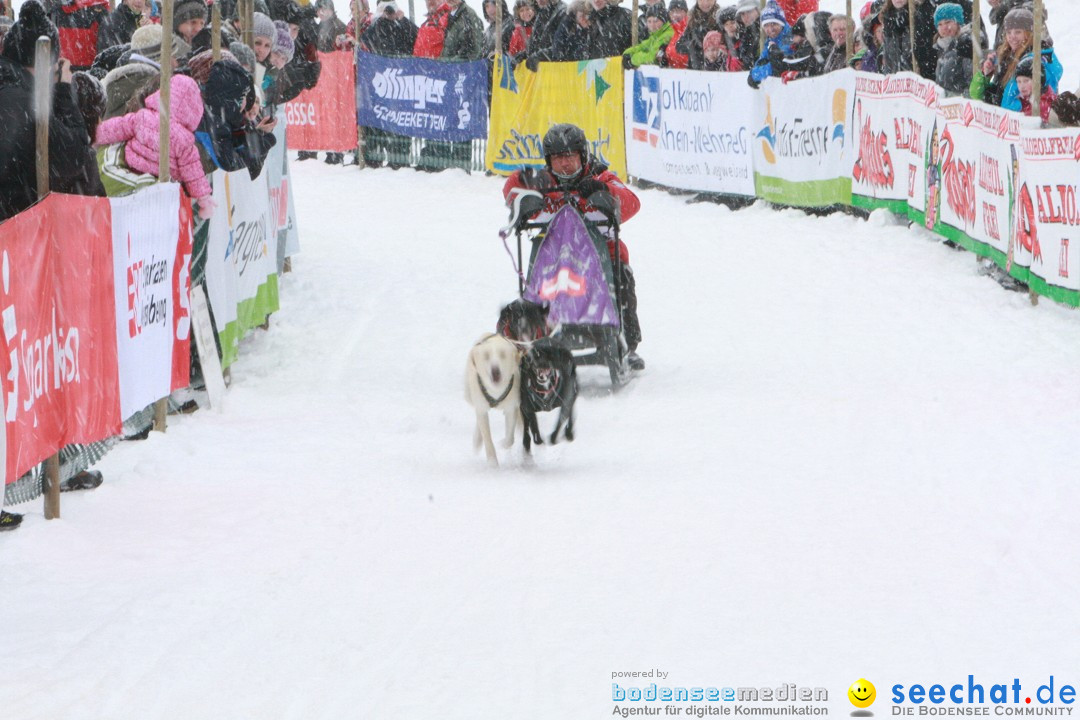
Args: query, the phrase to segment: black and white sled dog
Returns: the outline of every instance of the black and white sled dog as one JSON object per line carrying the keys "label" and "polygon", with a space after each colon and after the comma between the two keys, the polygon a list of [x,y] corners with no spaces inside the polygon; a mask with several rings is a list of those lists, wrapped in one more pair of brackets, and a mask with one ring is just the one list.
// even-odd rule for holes
{"label": "black and white sled dog", "polygon": [[500,312],[496,332],[516,342],[531,342],[549,334],[547,324],[548,304],[539,304],[523,299],[517,299],[503,307]]}
{"label": "black and white sled dog", "polygon": [[520,369],[521,383],[521,398],[520,405],[524,426],[523,443],[526,454],[531,451],[531,443],[544,444],[537,423],[537,412],[560,411],[554,430],[548,439],[551,444],[557,443],[560,430],[565,425],[564,437],[568,441],[574,441],[574,406],[578,391],[576,369],[572,352],[556,337],[543,337],[527,345],[522,356]]}
{"label": "black and white sled dog", "polygon": [[474,447],[478,449],[483,442],[488,462],[494,466],[498,465],[488,414],[490,410],[500,410],[505,416],[505,436],[502,443],[504,448],[512,447],[520,411],[521,395],[520,371],[521,353],[517,345],[499,334],[487,334],[479,339],[469,352],[465,374],[465,397],[476,413],[476,429],[474,435]]}

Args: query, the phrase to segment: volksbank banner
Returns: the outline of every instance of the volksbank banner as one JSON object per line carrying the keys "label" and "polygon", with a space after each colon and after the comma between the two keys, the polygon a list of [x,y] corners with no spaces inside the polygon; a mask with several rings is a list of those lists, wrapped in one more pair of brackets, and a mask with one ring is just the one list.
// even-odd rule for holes
{"label": "volksbank banner", "polygon": [[456,63],[414,58],[388,58],[357,51],[357,108],[359,124],[406,136],[445,141],[466,141],[487,137],[489,78],[486,61]]}
{"label": "volksbank banner", "polygon": [[759,197],[778,203],[802,206],[823,206],[851,203],[851,164],[854,157],[854,138],[850,120],[855,96],[855,73],[849,69],[819,77],[803,79],[786,84],[775,78],[769,78],[762,85],[756,96],[757,119],[752,127],[756,191]]}
{"label": "volksbank banner", "polygon": [[748,86],[745,73],[715,73],[662,69],[656,66],[644,66],[625,74],[625,86],[632,89],[625,99],[625,115],[628,173],[675,188],[749,196],[755,193],[751,143],[756,91]]}

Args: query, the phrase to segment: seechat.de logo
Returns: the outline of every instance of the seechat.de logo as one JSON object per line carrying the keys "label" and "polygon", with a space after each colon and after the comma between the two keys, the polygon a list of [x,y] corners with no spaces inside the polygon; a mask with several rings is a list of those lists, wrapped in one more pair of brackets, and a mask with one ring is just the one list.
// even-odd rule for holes
{"label": "seechat.de logo", "polygon": [[[873,684],[864,678],[860,678],[848,688],[848,697],[853,706],[861,710],[867,708],[873,704],[876,699],[876,690]],[[861,712],[857,713],[853,712],[852,715],[867,716],[873,713]]]}

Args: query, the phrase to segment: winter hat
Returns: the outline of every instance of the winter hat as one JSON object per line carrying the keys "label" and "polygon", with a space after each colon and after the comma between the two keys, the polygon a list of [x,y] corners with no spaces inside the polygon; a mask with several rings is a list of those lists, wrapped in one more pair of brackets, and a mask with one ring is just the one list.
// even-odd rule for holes
{"label": "winter hat", "polygon": [[657,18],[666,22],[668,19],[668,13],[662,2],[659,2],[653,5],[649,5],[644,8],[642,15],[645,18]]}
{"label": "winter hat", "polygon": [[74,72],[72,78],[72,85],[75,92],[76,102],[90,137],[95,136],[97,126],[106,111],[106,94],[101,82],[93,75],[87,72]]}
{"label": "winter hat", "polygon": [[174,33],[184,23],[196,19],[206,20],[208,12],[205,0],[177,0],[174,6],[173,23],[173,27]]}
{"label": "winter hat", "polygon": [[254,37],[264,37],[273,40],[276,33],[274,22],[268,15],[258,12],[254,13],[253,30]]}
{"label": "winter hat", "polygon": [[[150,24],[137,29],[132,36],[130,48],[133,52],[160,63],[162,52],[162,38],[163,32],[161,26],[156,24]],[[172,57],[177,58],[186,56],[190,52],[190,48],[179,36],[172,34]]]}
{"label": "winter hat", "polygon": [[719,10],[717,14],[717,21],[721,26],[728,21],[737,21],[737,10],[735,6],[728,6]]}
{"label": "winter hat", "polygon": [[253,50],[243,43],[238,41],[234,41],[228,45],[229,52],[235,57],[238,63],[250,72],[254,72],[256,61],[256,57]]}
{"label": "winter hat", "polygon": [[704,38],[702,46],[704,51],[707,51],[714,48],[717,49],[722,49],[724,45],[723,35],[718,31],[713,30],[707,33]]}
{"label": "winter hat", "polygon": [[316,5],[316,9],[319,10],[324,9],[335,10],[335,8],[333,0],[317,0]]}
{"label": "winter hat", "polygon": [[1057,115],[1060,122],[1063,126],[1074,127],[1080,126],[1080,97],[1071,92],[1067,91],[1061,93],[1054,102],[1052,108]]}
{"label": "winter hat", "polygon": [[93,75],[100,80],[103,80],[105,76],[119,64],[122,56],[131,49],[129,44],[122,44],[109,47],[98,53],[93,62],[89,71]]}
{"label": "winter hat", "polygon": [[[1033,78],[1033,56],[1029,53],[1022,58],[1016,67],[1015,73],[1015,77],[1022,77]],[[1044,90],[1047,86],[1047,78],[1046,65],[1045,61],[1040,58],[1042,64],[1041,83]]]}
{"label": "winter hat", "polygon": [[963,9],[959,4],[953,3],[943,3],[936,8],[934,15],[934,25],[936,26],[945,21],[953,21],[962,26],[964,23]]}
{"label": "winter hat", "polygon": [[854,53],[848,62],[849,67],[853,67],[860,61],[864,59],[867,54],[867,50],[864,48]]}
{"label": "winter hat", "polygon": [[688,12],[688,5],[686,0],[670,0],[668,7],[669,13],[675,10],[682,10]]}
{"label": "winter hat", "polygon": [[1006,32],[1013,29],[1021,29],[1030,32],[1034,32],[1034,17],[1032,11],[1025,7],[1019,7],[1010,11],[1006,16],[1004,22],[1004,28]]}
{"label": "winter hat", "polygon": [[787,25],[782,9],[776,4],[775,0],[769,0],[761,16],[761,23],[762,27],[769,24]]}
{"label": "winter hat", "polygon": [[27,0],[20,9],[18,21],[14,23],[4,37],[3,57],[25,67],[34,65],[35,45],[38,37],[45,36],[50,39],[53,63],[59,58],[59,36],[55,25],[50,21],[44,8],[37,0]]}
{"label": "winter hat", "polygon": [[736,7],[736,10],[738,14],[755,10],[760,10],[760,4],[755,0],[740,0]]}
{"label": "winter hat", "polygon": [[293,58],[295,50],[295,44],[291,36],[288,25],[282,21],[275,21],[276,34],[274,40],[272,50],[273,53],[278,53],[286,57],[286,62],[291,62]]}

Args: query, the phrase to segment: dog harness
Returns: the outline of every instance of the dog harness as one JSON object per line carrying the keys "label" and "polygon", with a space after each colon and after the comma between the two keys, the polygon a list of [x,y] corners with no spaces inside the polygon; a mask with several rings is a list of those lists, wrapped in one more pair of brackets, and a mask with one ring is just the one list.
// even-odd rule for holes
{"label": "dog harness", "polygon": [[483,382],[477,373],[477,378],[478,384],[485,399],[489,404],[490,408],[494,409],[500,403],[507,398],[514,384],[514,377],[512,376],[507,388],[499,398],[493,398],[489,395]]}

